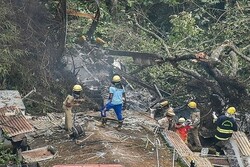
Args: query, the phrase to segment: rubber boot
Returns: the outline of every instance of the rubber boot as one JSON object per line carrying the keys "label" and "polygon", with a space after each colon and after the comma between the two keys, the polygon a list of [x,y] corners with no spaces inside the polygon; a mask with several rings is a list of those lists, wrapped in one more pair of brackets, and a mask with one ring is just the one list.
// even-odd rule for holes
{"label": "rubber boot", "polygon": [[116,129],[119,130],[121,130],[123,123],[123,121],[118,121],[118,126],[114,128]]}
{"label": "rubber boot", "polygon": [[101,126],[104,127],[106,126],[107,122],[107,118],[105,117],[103,117],[101,118],[102,122]]}

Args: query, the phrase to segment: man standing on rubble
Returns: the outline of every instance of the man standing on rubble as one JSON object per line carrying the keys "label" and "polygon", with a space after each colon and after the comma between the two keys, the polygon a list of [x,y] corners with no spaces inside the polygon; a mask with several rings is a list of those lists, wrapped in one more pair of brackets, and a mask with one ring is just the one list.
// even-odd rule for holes
{"label": "man standing on rubble", "polygon": [[67,131],[71,131],[73,126],[72,107],[73,108],[75,106],[79,106],[81,101],[82,102],[86,100],[82,99],[80,99],[80,94],[82,90],[82,89],[81,85],[77,84],[78,85],[74,85],[72,92],[72,95],[68,95],[64,101],[63,104],[63,109],[65,113],[65,130]]}
{"label": "man standing on rubble", "polygon": [[126,102],[125,90],[122,84],[121,83],[121,77],[118,75],[114,75],[112,79],[112,86],[109,87],[109,96],[108,101],[104,107],[101,111],[102,123],[102,127],[105,127],[106,123],[107,123],[106,112],[110,110],[110,109],[114,109],[115,112],[118,120],[118,125],[115,129],[120,130],[122,126],[123,122],[122,110],[125,108]]}
{"label": "man standing on rubble", "polygon": [[213,122],[217,125],[216,129],[215,138],[215,142],[216,156],[219,156],[221,153],[223,147],[224,147],[231,137],[233,133],[233,131],[237,131],[237,125],[235,119],[235,115],[236,111],[235,107],[229,107],[226,111],[225,115],[221,115],[220,117],[217,117],[214,112],[213,115]]}
{"label": "man standing on rubble", "polygon": [[194,145],[191,145],[197,147],[199,150],[202,147],[201,144],[199,137],[199,133],[200,117],[200,111],[197,107],[197,103],[193,101],[188,102],[190,103],[185,104],[185,105],[174,109],[176,115],[177,115],[176,119],[183,118],[184,118],[189,121],[190,121],[190,125],[192,126],[192,129],[190,129],[189,134],[190,132],[189,137],[190,141],[192,140]]}

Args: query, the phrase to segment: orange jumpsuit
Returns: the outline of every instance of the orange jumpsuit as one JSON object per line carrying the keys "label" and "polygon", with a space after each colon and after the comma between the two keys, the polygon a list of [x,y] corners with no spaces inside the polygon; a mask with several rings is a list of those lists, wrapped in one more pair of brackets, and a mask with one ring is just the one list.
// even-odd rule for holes
{"label": "orange jumpsuit", "polygon": [[187,144],[188,143],[187,138],[188,140],[188,132],[191,128],[191,126],[187,125],[180,124],[176,124],[175,129],[176,127],[176,133],[178,133],[182,140]]}

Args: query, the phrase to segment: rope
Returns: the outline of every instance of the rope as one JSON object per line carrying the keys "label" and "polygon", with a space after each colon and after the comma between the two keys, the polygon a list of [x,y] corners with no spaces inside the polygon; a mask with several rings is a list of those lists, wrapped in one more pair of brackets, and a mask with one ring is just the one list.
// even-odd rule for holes
{"label": "rope", "polygon": [[211,113],[212,111],[212,107],[209,112],[203,116],[201,117],[200,118],[200,119],[205,117]]}

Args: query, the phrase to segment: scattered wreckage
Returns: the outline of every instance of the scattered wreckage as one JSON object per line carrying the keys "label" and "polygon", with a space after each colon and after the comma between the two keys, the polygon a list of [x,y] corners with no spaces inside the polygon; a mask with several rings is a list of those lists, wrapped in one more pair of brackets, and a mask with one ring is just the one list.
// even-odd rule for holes
{"label": "scattered wreckage", "polygon": [[[25,108],[20,95],[16,90],[4,90],[0,92],[0,113],[1,121],[0,128],[6,134],[8,139],[24,163],[37,163],[37,166],[49,166],[60,167],[72,164],[83,164],[80,166],[93,166],[97,163],[100,165],[113,167],[115,165],[120,165],[133,167],[148,166],[179,166],[176,163],[177,158],[189,167],[190,162],[195,162],[199,167],[216,166],[228,166],[241,167],[250,165],[250,144],[245,133],[239,131],[234,134],[230,142],[230,146],[225,151],[226,155],[223,157],[215,157],[209,154],[208,148],[203,148],[201,152],[192,152],[189,147],[185,144],[175,132],[170,131],[166,131],[156,134],[153,128],[158,125],[155,120],[151,118],[147,112],[138,112],[138,110],[124,110],[124,126],[120,132],[113,129],[116,123],[115,117],[111,111],[107,128],[99,128],[100,121],[99,112],[91,111],[75,113],[74,122],[81,129],[76,129],[73,137],[68,135],[63,128],[64,120],[64,113],[47,113],[47,115],[39,117],[26,115]],[[25,145],[27,150],[22,149]]]}
{"label": "scattered wreckage", "polygon": [[[21,96],[17,90],[1,90],[0,93],[0,134],[0,138],[1,142],[7,146],[12,147],[13,153],[17,154],[18,159],[23,162],[28,164],[39,161],[48,159],[53,158],[56,153],[52,146],[48,146],[43,148],[39,148],[39,152],[37,149],[32,150],[28,150],[29,147],[27,137],[30,133],[35,132],[35,128],[29,121],[25,113],[25,107],[22,100]],[[11,163],[13,162],[8,162]]]}
{"label": "scattered wreckage", "polygon": [[88,167],[93,166],[95,167],[96,163],[105,167],[110,166],[128,166],[132,167],[153,166],[179,166],[176,162],[177,159],[188,166],[194,161],[200,167],[215,166],[248,166],[250,161],[250,145],[245,133],[241,132],[234,133],[233,137],[231,142],[233,146],[231,150],[227,150],[225,157],[214,157],[209,155],[207,149],[203,148],[201,152],[192,152],[184,142],[180,138],[177,134],[171,131],[164,131],[159,134],[155,134],[154,127],[158,125],[147,113],[130,110],[124,110],[124,126],[120,132],[112,128],[117,124],[114,114],[110,111],[108,125],[105,129],[99,126],[100,122],[99,112],[92,111],[75,113],[76,123],[84,127],[84,134],[74,139],[70,138],[68,134],[63,130],[64,117],[63,113],[49,113],[45,116],[29,116],[25,115],[25,109],[21,97],[17,91],[9,91],[0,91],[1,109],[1,129],[13,143],[21,141],[31,146],[29,150],[19,152],[24,163],[33,163],[37,162],[39,166],[49,166],[60,167],[73,166],[69,164],[83,164],[78,166]]}

